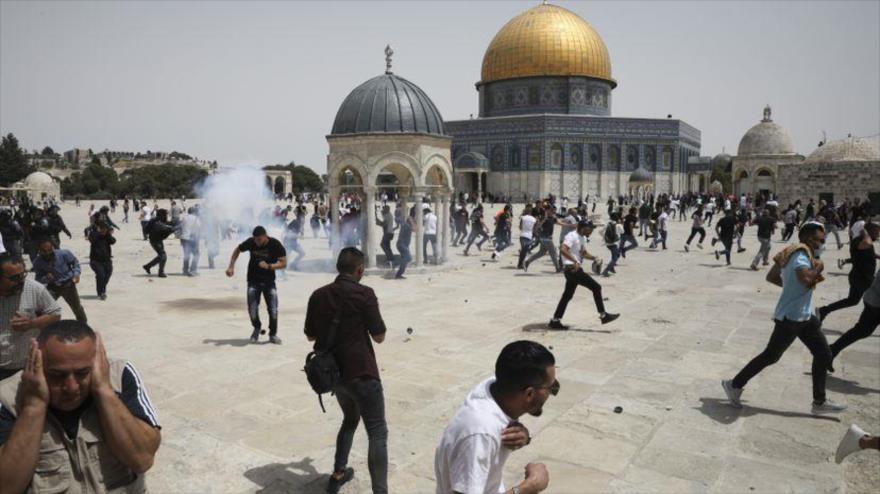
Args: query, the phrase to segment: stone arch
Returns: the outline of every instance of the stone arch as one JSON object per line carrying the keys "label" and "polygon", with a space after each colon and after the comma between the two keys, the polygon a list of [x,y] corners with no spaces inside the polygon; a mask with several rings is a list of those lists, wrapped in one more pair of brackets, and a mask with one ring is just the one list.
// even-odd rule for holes
{"label": "stone arch", "polygon": [[661,153],[662,161],[662,165],[663,169],[670,169],[672,165],[673,157],[674,152],[672,146],[667,145],[662,148],[662,155]]}
{"label": "stone arch", "polygon": [[415,178],[421,176],[419,172],[420,168],[416,160],[411,156],[405,153],[395,151],[380,156],[375,162],[371,168],[372,172],[368,177],[368,184],[375,185],[380,174],[387,170],[393,174],[397,178],[401,185],[410,182],[414,187],[419,185]]}
{"label": "stone arch", "polygon": [[773,170],[768,167],[760,167],[755,170],[754,178],[752,180],[752,191],[756,193],[763,191],[767,191],[771,193],[776,193],[776,185],[777,177]]}
{"label": "stone arch", "polygon": [[282,176],[278,176],[274,178],[274,183],[273,192],[276,194],[284,194],[286,191],[286,179]]}
{"label": "stone arch", "polygon": [[452,187],[453,181],[453,177],[451,173],[451,167],[445,157],[435,154],[428,158],[423,174],[420,177],[419,183],[423,185],[442,185],[448,192]]}
{"label": "stone arch", "polygon": [[346,153],[339,156],[328,168],[328,179],[330,187],[334,187],[344,185],[351,185],[342,182],[340,179],[345,172],[349,172],[353,174],[355,183],[363,186],[367,181],[369,174],[367,166],[359,156],[350,153]]}
{"label": "stone arch", "polygon": [[618,166],[619,168],[621,162],[620,149],[617,145],[611,145],[608,149],[608,161],[610,166]]}
{"label": "stone arch", "polygon": [[564,149],[561,143],[552,143],[550,151],[550,164],[553,169],[562,169],[564,162]]}

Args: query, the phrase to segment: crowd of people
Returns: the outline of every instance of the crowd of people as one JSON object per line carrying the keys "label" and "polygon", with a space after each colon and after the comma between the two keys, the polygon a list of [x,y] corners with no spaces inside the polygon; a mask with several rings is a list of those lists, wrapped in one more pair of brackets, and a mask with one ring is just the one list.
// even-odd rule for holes
{"label": "crowd of people", "polygon": [[[662,251],[682,240],[686,255],[694,239],[701,250],[714,220],[711,242],[716,259],[731,266],[734,256],[746,251],[741,242],[754,225],[759,247],[749,263],[751,271],[772,264],[765,279],[783,288],[774,313],[774,327],[766,348],[721,387],[733,407],[743,407],[741,396],[747,384],[779,359],[796,338],[802,341],[812,353],[812,414],[834,414],[847,408],[826,398],[825,382],[837,356],[850,345],[871,335],[880,323],[880,279],[875,248],[880,232],[868,202],[795,202],[782,209],[771,196],[688,194],[608,198],[605,213],[596,213],[597,197],[579,199],[576,204],[552,196],[525,204],[516,219],[512,202],[484,203],[462,194],[449,208],[453,246],[463,246],[464,257],[488,244],[491,259],[499,260],[511,245],[515,223],[519,231],[518,269],[527,272],[540,262],[550,267],[549,275],[563,274],[564,289],[546,329],[569,330],[561,321],[579,285],[591,291],[601,325],[613,322],[621,315],[607,311],[598,277],[617,276],[621,260],[638,251],[641,239],[647,249]],[[61,234],[73,237],[60,215],[61,204],[22,202],[0,208],[0,455],[0,474],[5,492],[113,491],[140,492],[161,440],[161,427],[140,376],[131,362],[108,359],[100,335],[90,327],[77,290],[82,275],[80,260],[61,245]],[[306,253],[301,243],[308,223],[314,238],[325,237],[337,253],[337,279],[310,294],[305,319],[305,338],[332,357],[332,390],[343,413],[326,492],[335,493],[355,475],[348,463],[355,430],[362,419],[368,435],[368,465],[373,493],[388,492],[388,455],[384,392],[373,344],[382,344],[387,330],[373,289],[361,283],[365,270],[360,197],[346,193],[332,212],[320,195],[258,211],[252,224],[217,217],[210,204],[188,206],[173,200],[168,210],[142,200],[132,200],[143,237],[157,254],[142,269],[165,278],[165,241],[173,234],[181,243],[184,276],[197,276],[202,242],[208,254],[208,269],[214,268],[222,239],[236,239],[225,274],[233,278],[239,254],[249,252],[246,298],[253,344],[265,333],[259,314],[260,298],[267,305],[269,342],[280,345],[276,274],[297,268]],[[475,385],[446,426],[435,451],[434,466],[438,493],[512,492],[521,494],[542,492],[549,485],[549,472],[544,464],[528,463],[522,480],[507,490],[501,477],[508,455],[530,444],[529,430],[518,420],[525,415],[539,416],[550,398],[561,392],[552,352],[539,343],[522,340],[505,345],[496,359],[493,376]],[[401,280],[410,261],[413,231],[423,230],[423,258],[438,262],[438,217],[428,203],[407,205],[384,193],[375,219],[382,232],[380,245],[391,276]],[[105,301],[113,267],[114,231],[120,228],[110,219],[118,204],[89,209],[89,225],[83,233],[90,245],[89,264],[94,273],[98,298]],[[838,250],[849,245],[849,256],[838,263],[840,270],[849,263],[849,292],[845,299],[815,308],[811,296],[825,279],[824,243],[833,234]],[[829,345],[821,328],[824,318],[863,302],[858,323]],[[837,462],[859,449],[878,448],[878,439],[853,425],[839,442]],[[669,225],[675,220],[692,222],[688,239],[669,239]],[[76,319],[63,319],[58,299],[63,298]],[[773,237],[778,234],[783,248],[771,257]],[[123,199],[124,224],[129,222],[129,199]],[[340,238],[332,236],[333,222],[339,222]],[[416,222],[418,206],[423,209],[421,226]],[[288,263],[288,251],[298,255]]]}

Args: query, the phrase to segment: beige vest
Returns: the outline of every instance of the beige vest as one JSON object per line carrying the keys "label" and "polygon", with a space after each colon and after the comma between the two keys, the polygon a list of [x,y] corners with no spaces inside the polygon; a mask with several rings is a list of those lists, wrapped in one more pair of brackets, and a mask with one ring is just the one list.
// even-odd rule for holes
{"label": "beige vest", "polygon": [[[60,424],[52,415],[48,413],[39,447],[39,456],[31,483],[27,492],[35,494],[48,493],[87,494],[120,493],[131,494],[142,494],[146,492],[143,476],[136,474],[120,461],[116,459],[103,439],[97,408],[93,404],[80,417],[77,436],[73,441],[68,438]],[[0,404],[17,416],[16,396],[21,377],[21,372],[0,383]],[[110,381],[115,392],[121,392],[123,370],[127,362],[112,360],[110,364]]]}

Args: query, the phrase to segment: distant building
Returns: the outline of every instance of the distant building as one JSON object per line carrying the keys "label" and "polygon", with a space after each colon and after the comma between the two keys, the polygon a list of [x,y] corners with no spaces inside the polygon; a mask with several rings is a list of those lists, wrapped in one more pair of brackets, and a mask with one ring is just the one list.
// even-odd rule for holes
{"label": "distant building", "polygon": [[65,160],[72,164],[79,164],[82,162],[87,162],[90,158],[88,149],[83,149],[75,148],[64,153]]}

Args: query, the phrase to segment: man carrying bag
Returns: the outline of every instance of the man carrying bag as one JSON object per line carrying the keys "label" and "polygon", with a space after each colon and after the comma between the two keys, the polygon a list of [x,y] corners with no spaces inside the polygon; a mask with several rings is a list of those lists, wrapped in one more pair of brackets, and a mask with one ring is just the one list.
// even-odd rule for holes
{"label": "man carrying bag", "polygon": [[[320,381],[325,383],[332,380],[333,371],[326,358],[326,353],[331,354],[339,370],[339,380],[332,388],[343,413],[343,421],[337,437],[334,471],[328,482],[327,493],[337,493],[341,486],[353,478],[354,470],[347,465],[354,433],[360,420],[364,422],[369,440],[368,461],[373,493],[387,493],[387,430],[384,408],[384,396],[372,342],[384,342],[386,330],[374,291],[370,288],[360,284],[364,271],[364,254],[356,248],[350,247],[341,250],[337,262],[338,275],[334,282],[318,289],[310,296],[305,322],[305,334],[309,341],[316,341],[315,351],[307,360],[306,368],[310,383],[320,393],[314,382]],[[315,372],[316,358],[322,371]]]}

